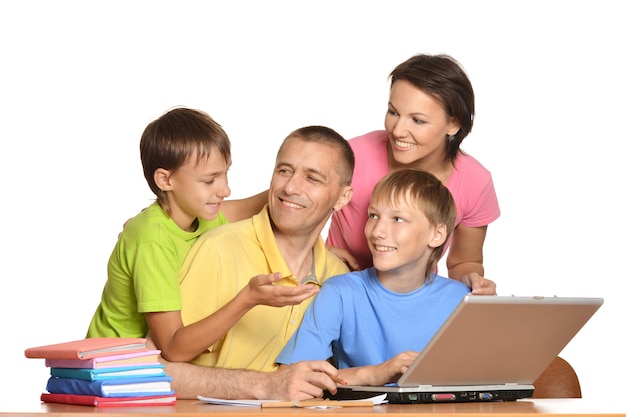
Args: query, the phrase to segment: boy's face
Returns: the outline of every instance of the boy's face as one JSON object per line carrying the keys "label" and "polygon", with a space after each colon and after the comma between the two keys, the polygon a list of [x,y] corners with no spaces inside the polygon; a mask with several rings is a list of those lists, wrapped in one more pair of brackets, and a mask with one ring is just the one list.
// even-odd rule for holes
{"label": "boy's face", "polygon": [[406,198],[399,198],[392,204],[373,200],[368,210],[368,220],[365,227],[365,233],[373,259],[373,264],[379,272],[379,278],[386,273],[400,274],[424,281],[428,258],[434,247],[440,245],[443,241],[440,230],[432,226],[422,211],[413,204],[408,204]]}
{"label": "boy's face", "polygon": [[283,234],[303,236],[319,235],[329,217],[334,209],[338,210],[348,202],[351,195],[352,186],[340,186],[340,178],[336,167],[340,160],[337,150],[327,145],[303,141],[295,136],[286,141],[277,157],[276,163],[269,190],[269,212],[277,235]]}
{"label": "boy's face", "polygon": [[169,181],[168,198],[171,209],[171,217],[179,227],[184,228],[192,223],[197,217],[209,220],[215,219],[221,207],[222,201],[231,194],[228,184],[227,171],[230,165],[230,161],[225,161],[223,157],[219,152],[216,147],[212,147],[210,154],[207,158],[198,159],[195,153],[176,172],[169,174]]}

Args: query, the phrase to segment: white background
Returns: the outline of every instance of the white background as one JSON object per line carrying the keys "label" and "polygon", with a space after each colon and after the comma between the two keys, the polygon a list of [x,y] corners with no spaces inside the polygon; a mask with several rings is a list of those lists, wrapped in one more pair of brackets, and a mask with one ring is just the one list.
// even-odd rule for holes
{"label": "white background", "polygon": [[8,1],[0,3],[0,157],[3,180],[0,214],[3,246],[0,252],[1,296],[0,397],[34,400],[43,391],[48,374],[42,360],[24,358],[23,351],[28,347],[83,338],[106,278],[106,262],[124,222],[154,199],[143,178],[137,149],[144,126],[172,106],[183,105],[205,110],[224,126],[232,141],[234,162],[229,175],[234,198],[244,197],[267,188],[278,145],[291,130],[309,124],[329,125],[348,138],[382,127],[388,92],[387,76],[394,66],[416,53],[448,53],[462,62],[476,90],[475,127],[463,146],[493,173],[503,216],[489,227],[485,249],[486,276],[496,281],[500,295],[601,296],[605,304],[561,354],[578,371],[584,396],[601,396],[611,383],[620,384],[626,371],[623,349],[625,306],[623,179],[625,70],[623,14],[619,2],[603,1],[319,1],[312,2],[248,1],[121,1],[91,2]]}

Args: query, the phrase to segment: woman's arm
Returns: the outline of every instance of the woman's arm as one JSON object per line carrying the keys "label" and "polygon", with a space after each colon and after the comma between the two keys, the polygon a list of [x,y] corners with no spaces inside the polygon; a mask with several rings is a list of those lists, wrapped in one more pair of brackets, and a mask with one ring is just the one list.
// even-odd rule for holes
{"label": "woman's arm", "polygon": [[472,293],[476,295],[496,295],[496,283],[484,277],[483,256],[483,247],[487,230],[487,226],[479,227],[466,227],[459,224],[455,229],[446,262],[448,270],[448,276],[464,283],[472,289]]}

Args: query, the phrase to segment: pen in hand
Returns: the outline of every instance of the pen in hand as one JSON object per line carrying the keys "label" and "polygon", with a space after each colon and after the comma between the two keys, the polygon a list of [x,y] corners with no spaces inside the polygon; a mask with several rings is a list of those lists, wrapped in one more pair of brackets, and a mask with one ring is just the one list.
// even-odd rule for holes
{"label": "pen in hand", "polygon": [[[312,407],[352,407],[373,406],[373,402],[368,400],[360,401],[351,401],[331,400],[314,398],[309,400],[299,401],[277,402],[264,402],[260,405],[265,408],[289,408],[293,407],[297,408]],[[328,375],[336,384],[346,385],[349,383],[338,376]]]}

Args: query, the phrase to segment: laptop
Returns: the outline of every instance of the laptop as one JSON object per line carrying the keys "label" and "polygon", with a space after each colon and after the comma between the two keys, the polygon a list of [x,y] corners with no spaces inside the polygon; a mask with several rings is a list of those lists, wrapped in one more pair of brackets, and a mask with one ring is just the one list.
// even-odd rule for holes
{"label": "laptop", "polygon": [[326,392],[325,397],[335,399],[362,399],[386,393],[388,403],[420,403],[488,401],[510,401],[531,397],[534,391],[533,383],[602,305],[603,298],[560,297],[476,296],[468,295],[463,299],[396,384],[381,386],[363,386],[339,385],[336,396]]}

